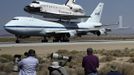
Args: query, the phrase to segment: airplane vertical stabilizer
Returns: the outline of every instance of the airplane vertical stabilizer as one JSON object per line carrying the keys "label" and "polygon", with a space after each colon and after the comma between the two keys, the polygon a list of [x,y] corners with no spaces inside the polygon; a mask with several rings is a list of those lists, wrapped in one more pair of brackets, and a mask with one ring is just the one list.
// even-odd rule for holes
{"label": "airplane vertical stabilizer", "polygon": [[69,5],[75,3],[75,0],[68,0],[65,4],[65,5]]}
{"label": "airplane vertical stabilizer", "polygon": [[88,22],[96,22],[96,23],[100,22],[101,16],[103,9],[104,3],[99,3],[93,12],[90,17],[87,21]]}

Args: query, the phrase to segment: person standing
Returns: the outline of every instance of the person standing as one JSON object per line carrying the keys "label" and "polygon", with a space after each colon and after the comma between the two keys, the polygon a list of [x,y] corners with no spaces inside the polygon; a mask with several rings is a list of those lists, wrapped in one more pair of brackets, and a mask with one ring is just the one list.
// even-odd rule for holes
{"label": "person standing", "polygon": [[55,62],[51,62],[53,63],[48,67],[49,73],[49,75],[68,75],[68,74],[65,68],[59,65],[59,62],[53,61]]}
{"label": "person standing", "polygon": [[84,67],[85,75],[97,75],[97,69],[99,66],[99,61],[98,57],[93,54],[93,49],[92,48],[88,48],[87,50],[87,54],[84,58],[83,56],[82,65],[83,69]]}
{"label": "person standing", "polygon": [[108,75],[122,75],[118,70],[116,66],[114,65],[111,66],[111,71],[106,74]]}
{"label": "person standing", "polygon": [[28,57],[25,58],[21,60],[18,64],[20,71],[19,70],[19,75],[36,75],[36,70],[37,66],[39,63],[38,59],[34,57],[36,56],[35,50],[31,49],[28,51]]}

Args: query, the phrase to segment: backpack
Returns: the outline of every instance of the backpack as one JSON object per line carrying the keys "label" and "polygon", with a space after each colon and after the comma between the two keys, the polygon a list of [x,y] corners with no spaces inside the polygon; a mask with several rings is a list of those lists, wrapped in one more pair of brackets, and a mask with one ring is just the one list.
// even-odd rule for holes
{"label": "backpack", "polygon": [[58,68],[54,68],[50,67],[48,68],[50,73],[49,74],[51,75],[52,72],[56,70],[57,71],[62,75],[65,75],[61,72],[60,67]]}

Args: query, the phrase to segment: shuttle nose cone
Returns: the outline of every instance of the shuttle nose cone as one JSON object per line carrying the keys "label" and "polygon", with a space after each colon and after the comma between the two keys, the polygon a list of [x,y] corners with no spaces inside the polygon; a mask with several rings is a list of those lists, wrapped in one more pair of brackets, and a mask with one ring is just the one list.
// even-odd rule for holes
{"label": "shuttle nose cone", "polygon": [[40,7],[30,7],[29,5],[24,7],[24,11],[28,12],[32,12],[30,13],[35,12],[40,12]]}
{"label": "shuttle nose cone", "polygon": [[25,6],[24,9],[24,11],[29,12],[30,10],[30,6]]}

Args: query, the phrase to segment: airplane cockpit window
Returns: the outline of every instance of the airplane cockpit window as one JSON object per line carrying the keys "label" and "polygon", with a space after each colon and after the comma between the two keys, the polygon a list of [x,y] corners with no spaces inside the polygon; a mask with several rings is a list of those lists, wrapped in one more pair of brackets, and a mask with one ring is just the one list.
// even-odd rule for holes
{"label": "airplane cockpit window", "polygon": [[18,18],[14,18],[11,20],[20,20]]}
{"label": "airplane cockpit window", "polygon": [[39,2],[35,1],[31,2],[34,3],[39,4]]}

